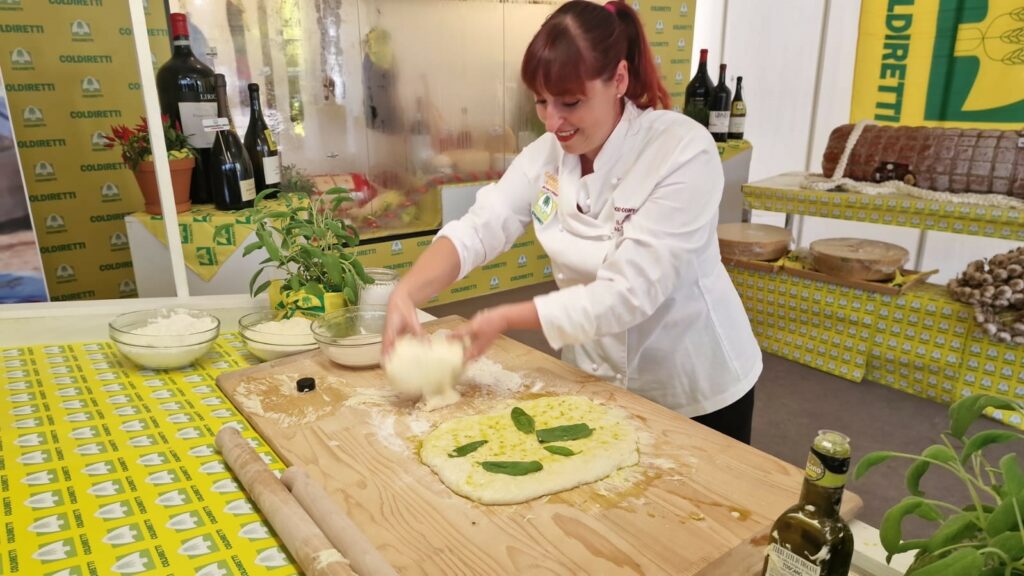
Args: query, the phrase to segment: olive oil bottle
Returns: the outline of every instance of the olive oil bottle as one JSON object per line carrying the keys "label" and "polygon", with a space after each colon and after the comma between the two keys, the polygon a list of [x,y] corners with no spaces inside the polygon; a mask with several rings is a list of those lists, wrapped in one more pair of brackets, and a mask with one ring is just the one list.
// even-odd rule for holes
{"label": "olive oil bottle", "polygon": [[799,502],[784,512],[772,526],[767,554],[762,574],[768,576],[846,576],[849,572],[854,546],[852,532],[839,513],[844,488],[851,458],[849,438],[841,433],[823,429],[817,435],[810,450]]}

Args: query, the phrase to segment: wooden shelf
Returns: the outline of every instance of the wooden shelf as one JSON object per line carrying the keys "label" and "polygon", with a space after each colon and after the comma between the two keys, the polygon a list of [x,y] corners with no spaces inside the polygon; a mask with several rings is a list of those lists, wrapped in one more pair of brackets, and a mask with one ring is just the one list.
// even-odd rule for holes
{"label": "wooden shelf", "polygon": [[827,192],[803,189],[799,185],[805,174],[801,172],[790,172],[741,186],[746,208],[836,219],[906,227],[927,230],[1019,241],[1024,241],[1024,209],[1005,208],[963,203],[951,203],[921,199],[902,194],[872,195],[850,192]]}

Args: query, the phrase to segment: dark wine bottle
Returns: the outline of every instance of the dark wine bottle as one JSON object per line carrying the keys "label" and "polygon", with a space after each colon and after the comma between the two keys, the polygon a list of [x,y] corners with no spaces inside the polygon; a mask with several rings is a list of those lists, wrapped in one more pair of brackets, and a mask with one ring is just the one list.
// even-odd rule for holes
{"label": "dark wine bottle", "polygon": [[709,102],[714,89],[714,85],[707,71],[707,65],[708,49],[701,49],[698,70],[687,86],[685,96],[684,114],[692,118],[707,128],[709,121]]}
{"label": "dark wine bottle", "polygon": [[731,107],[728,138],[730,140],[742,140],[744,137],[745,121],[747,110],[742,94],[742,76],[738,76],[736,82],[736,88]]}
{"label": "dark wine bottle", "polygon": [[190,195],[192,203],[210,203],[212,200],[208,182],[208,169],[214,133],[205,131],[202,121],[216,118],[217,110],[213,70],[197,58],[192,51],[186,14],[172,12],[170,19],[173,42],[172,56],[157,72],[156,79],[161,112],[169,117],[172,125],[178,126],[187,137],[190,145],[197,151],[196,163],[192,173]]}
{"label": "dark wine bottle", "polygon": [[214,133],[214,141],[210,156],[210,187],[215,205],[220,210],[237,210],[252,207],[256,192],[256,186],[252,164],[239,137],[235,131],[228,107],[226,91],[226,81],[223,74],[215,74],[215,88],[217,104],[217,118],[205,121],[206,129]]}
{"label": "dark wine bottle", "polygon": [[719,80],[712,94],[709,105],[709,130],[716,142],[726,142],[728,138],[730,111],[730,104],[733,95],[726,82],[726,71],[727,65],[723,63],[720,67]]}
{"label": "dark wine bottle", "polygon": [[[281,180],[281,163],[278,148],[273,136],[266,123],[262,111],[258,84],[251,82],[248,86],[250,102],[250,117],[244,140],[245,149],[252,163],[257,193],[261,192],[268,188],[279,188]],[[273,197],[277,194],[271,194],[266,197]]]}

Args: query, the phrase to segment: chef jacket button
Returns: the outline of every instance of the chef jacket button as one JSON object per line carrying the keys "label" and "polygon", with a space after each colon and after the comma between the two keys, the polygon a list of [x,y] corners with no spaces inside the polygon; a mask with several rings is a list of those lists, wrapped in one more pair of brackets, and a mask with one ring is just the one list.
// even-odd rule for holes
{"label": "chef jacket button", "polygon": [[615,377],[617,381],[621,381],[623,380],[623,376],[620,374],[616,374]]}
{"label": "chef jacket button", "polygon": [[558,229],[560,232],[564,232],[564,228],[561,224],[560,226],[559,224]]}
{"label": "chef jacket button", "polygon": [[562,273],[558,273],[556,276],[558,280],[563,280],[564,278],[564,274]]}
{"label": "chef jacket button", "polygon": [[599,369],[599,365],[595,363],[593,364],[592,365],[592,371],[596,373]]}

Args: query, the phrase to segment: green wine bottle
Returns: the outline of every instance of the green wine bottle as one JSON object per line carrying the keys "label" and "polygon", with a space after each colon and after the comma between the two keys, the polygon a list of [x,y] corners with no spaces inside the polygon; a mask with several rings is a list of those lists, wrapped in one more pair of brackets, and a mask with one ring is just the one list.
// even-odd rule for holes
{"label": "green wine bottle", "polygon": [[850,568],[854,547],[853,534],[839,512],[851,456],[849,438],[841,433],[829,430],[820,430],[810,450],[799,502],[784,512],[773,524],[762,574],[768,576],[846,576]]}

